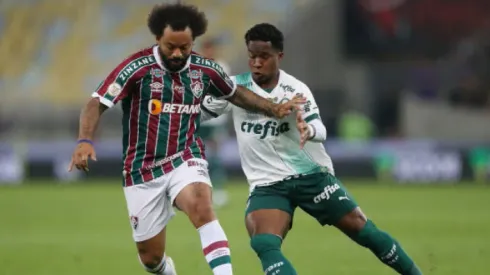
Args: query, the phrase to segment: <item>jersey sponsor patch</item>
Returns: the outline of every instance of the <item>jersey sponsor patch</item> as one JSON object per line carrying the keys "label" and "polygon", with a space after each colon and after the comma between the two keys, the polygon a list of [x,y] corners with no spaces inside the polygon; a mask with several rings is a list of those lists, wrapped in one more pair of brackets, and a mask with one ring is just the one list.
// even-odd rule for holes
{"label": "jersey sponsor patch", "polygon": [[155,77],[156,78],[160,78],[164,76],[164,71],[160,69],[152,69],[151,71],[151,75]]}
{"label": "jersey sponsor patch", "polygon": [[107,94],[113,97],[115,97],[119,95],[122,91],[122,89],[121,85],[115,82],[111,84],[110,84],[107,89]]}
{"label": "jersey sponsor patch", "polygon": [[154,82],[149,85],[152,92],[161,92],[164,86],[162,83],[158,82]]}
{"label": "jersey sponsor patch", "polygon": [[259,137],[259,139],[264,139],[268,137],[276,137],[280,135],[290,131],[290,127],[288,122],[284,122],[279,124],[275,121],[268,121],[264,123],[261,123],[249,121],[245,121],[240,124],[240,129],[243,133],[247,133],[255,135]]}
{"label": "jersey sponsor patch", "polygon": [[201,78],[203,74],[201,70],[192,70],[190,73],[190,78],[193,79],[199,79]]}
{"label": "jersey sponsor patch", "polygon": [[158,115],[162,113],[166,113],[187,114],[196,114],[200,113],[200,104],[191,105],[185,104],[181,104],[163,103],[159,100],[155,99],[153,99],[149,101],[148,108],[148,112],[153,115]]}

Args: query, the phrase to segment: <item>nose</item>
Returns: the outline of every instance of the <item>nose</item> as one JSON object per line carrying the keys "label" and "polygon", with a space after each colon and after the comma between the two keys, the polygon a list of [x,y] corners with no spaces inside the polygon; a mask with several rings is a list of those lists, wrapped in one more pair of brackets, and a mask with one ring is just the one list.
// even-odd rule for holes
{"label": "nose", "polygon": [[252,63],[253,67],[257,68],[261,68],[262,66],[262,62],[259,58],[255,58]]}
{"label": "nose", "polygon": [[172,57],[175,58],[179,58],[183,56],[182,51],[179,49],[175,49],[172,53]]}

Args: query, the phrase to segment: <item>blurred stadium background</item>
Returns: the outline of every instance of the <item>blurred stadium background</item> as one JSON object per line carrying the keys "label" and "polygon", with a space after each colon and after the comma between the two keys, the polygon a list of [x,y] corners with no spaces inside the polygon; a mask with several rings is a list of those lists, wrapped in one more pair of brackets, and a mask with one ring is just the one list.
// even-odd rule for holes
{"label": "blurred stadium background", "polygon": [[[243,34],[253,24],[266,21],[277,24],[286,36],[284,69],[309,85],[315,95],[329,134],[326,146],[334,161],[337,174],[350,188],[367,213],[402,242],[427,274],[489,274],[485,263],[490,257],[490,194],[486,186],[490,181],[490,9],[487,0],[223,0],[187,0],[207,12],[210,23],[207,37],[219,42],[219,54],[235,74],[247,69]],[[120,110],[116,108],[105,115],[97,137],[98,163],[92,164],[90,175],[66,172],[77,133],[79,111],[97,85],[114,66],[131,52],[154,43],[146,27],[146,17],[152,5],[162,1],[146,0],[0,0],[0,205],[0,274],[144,274],[137,261],[120,185]],[[357,247],[333,230],[320,228],[301,212],[284,248],[302,274],[393,274],[363,249]],[[248,190],[241,171],[234,133],[219,146],[219,156],[232,178],[226,188],[230,191],[231,203],[219,213],[230,240],[237,274],[261,274],[258,262],[249,248],[242,217]],[[198,237],[182,215],[170,224],[168,253],[174,256],[180,274],[210,274],[201,255]],[[202,38],[195,43],[198,52]]]}

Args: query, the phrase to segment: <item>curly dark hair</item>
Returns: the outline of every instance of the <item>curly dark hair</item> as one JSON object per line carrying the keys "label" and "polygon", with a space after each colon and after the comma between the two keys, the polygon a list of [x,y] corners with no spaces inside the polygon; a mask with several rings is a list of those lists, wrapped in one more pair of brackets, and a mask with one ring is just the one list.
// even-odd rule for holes
{"label": "curly dark hair", "polygon": [[148,17],[147,23],[150,30],[157,38],[160,38],[163,34],[164,29],[169,26],[174,30],[181,31],[188,27],[192,30],[193,39],[200,36],[206,32],[208,23],[204,12],[199,11],[197,7],[192,5],[187,5],[180,3],[175,4],[162,4],[154,6]]}
{"label": "curly dark hair", "polygon": [[247,45],[251,41],[259,41],[270,42],[273,48],[280,51],[283,51],[284,43],[284,37],[282,32],[273,25],[268,23],[262,23],[254,26],[247,31],[245,35],[245,41]]}

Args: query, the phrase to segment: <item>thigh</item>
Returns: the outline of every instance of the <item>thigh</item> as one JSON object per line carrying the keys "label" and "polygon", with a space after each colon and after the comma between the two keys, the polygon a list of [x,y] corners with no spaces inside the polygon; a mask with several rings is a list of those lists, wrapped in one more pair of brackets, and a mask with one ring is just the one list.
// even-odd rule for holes
{"label": "thigh", "polygon": [[159,234],[163,230],[175,213],[174,212],[171,203],[166,194],[167,182],[168,177],[165,175],[146,183],[125,187],[124,190],[133,236],[134,242],[142,242],[150,239]]}
{"label": "thigh", "polygon": [[296,207],[288,197],[288,193],[285,185],[279,184],[268,186],[256,187],[252,192],[248,200],[245,215],[246,213],[246,224],[247,230],[250,236],[267,233],[278,235],[284,237],[291,228],[295,209]]}
{"label": "thigh", "polygon": [[333,225],[338,223],[341,219],[341,218],[355,210],[358,206],[355,200],[348,192],[344,185],[334,176],[328,173],[318,173],[296,179],[297,183],[296,184],[297,191],[295,195],[295,200],[300,208],[313,217],[322,225]]}
{"label": "thigh", "polygon": [[[201,159],[190,159],[182,164],[168,175],[170,175],[168,189],[168,196],[172,204],[182,208],[183,205],[191,195],[194,197],[203,195],[207,197],[208,193],[211,201],[211,191],[212,185],[209,176],[207,160]],[[185,198],[179,198],[179,203],[175,203],[182,190],[188,186],[196,183],[200,183],[200,187],[185,195]]]}

